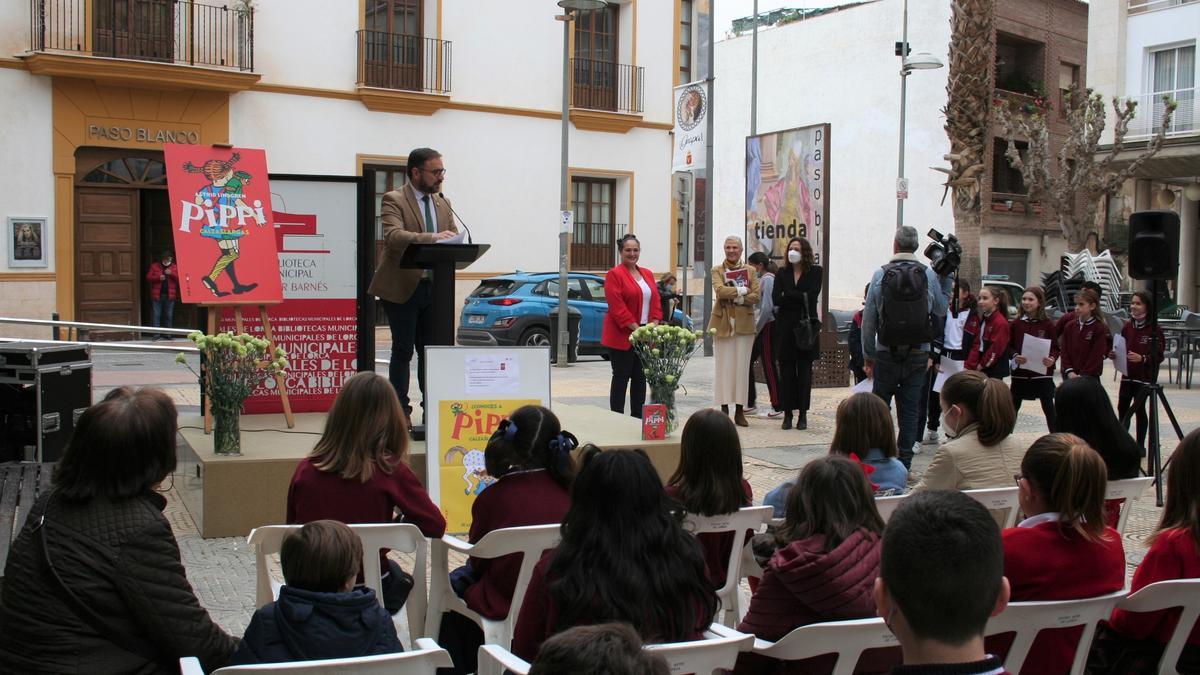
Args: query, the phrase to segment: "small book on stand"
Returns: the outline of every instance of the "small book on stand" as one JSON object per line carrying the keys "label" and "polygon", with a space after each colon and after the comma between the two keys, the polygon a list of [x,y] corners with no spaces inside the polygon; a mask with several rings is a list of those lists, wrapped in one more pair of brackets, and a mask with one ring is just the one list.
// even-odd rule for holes
{"label": "small book on stand", "polygon": [[643,404],[642,431],[642,440],[662,440],[666,438],[667,416],[667,406],[664,404]]}

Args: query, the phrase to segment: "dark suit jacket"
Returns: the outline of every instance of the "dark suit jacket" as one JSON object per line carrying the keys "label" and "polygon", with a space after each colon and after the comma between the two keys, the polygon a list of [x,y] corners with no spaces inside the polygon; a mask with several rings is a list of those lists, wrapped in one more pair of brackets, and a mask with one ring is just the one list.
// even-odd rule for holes
{"label": "dark suit jacket", "polygon": [[777,341],[777,358],[782,361],[791,361],[800,358],[817,358],[819,354],[819,344],[813,352],[801,352],[797,349],[794,338],[794,330],[804,317],[820,322],[823,318],[818,315],[817,306],[823,283],[823,272],[821,266],[813,265],[796,283],[791,269],[785,265],[777,272],[774,284],[772,298],[775,306],[778,310],[774,330]]}
{"label": "dark suit jacket", "polygon": [[[368,292],[382,299],[398,303],[406,302],[412,295],[421,278],[422,271],[418,269],[403,269],[398,262],[410,243],[434,243],[434,234],[425,232],[423,206],[417,199],[410,185],[405,186],[387,193],[382,197],[381,214],[383,227],[384,247]],[[433,195],[438,231],[450,230],[457,232],[449,202]]]}

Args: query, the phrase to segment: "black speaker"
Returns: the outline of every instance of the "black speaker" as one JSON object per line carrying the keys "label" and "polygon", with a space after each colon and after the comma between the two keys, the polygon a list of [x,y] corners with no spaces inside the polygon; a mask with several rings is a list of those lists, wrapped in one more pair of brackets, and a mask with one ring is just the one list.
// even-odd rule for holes
{"label": "black speaker", "polygon": [[1180,219],[1178,214],[1169,210],[1149,210],[1132,213],[1129,222],[1129,273],[1132,278],[1144,280],[1171,280],[1176,279],[1179,261]]}

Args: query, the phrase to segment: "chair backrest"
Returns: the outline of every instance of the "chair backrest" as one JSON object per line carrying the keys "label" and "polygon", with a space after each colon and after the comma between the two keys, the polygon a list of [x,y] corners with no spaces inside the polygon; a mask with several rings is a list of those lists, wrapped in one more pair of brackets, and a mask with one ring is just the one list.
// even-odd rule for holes
{"label": "chair backrest", "polygon": [[737,660],[739,652],[749,649],[753,642],[753,636],[748,634],[737,634],[730,636],[716,637],[687,642],[646,645],[645,650],[663,656],[667,662],[671,673],[708,675],[719,669],[732,670]]}
{"label": "chair backrest", "polygon": [[833,653],[837,654],[837,661],[831,675],[851,675],[862,653],[869,649],[900,646],[898,641],[881,618],[864,619],[811,624],[793,630],[777,642],[773,643],[755,639],[753,651],[764,656],[782,660],[798,660]]}
{"label": "chair backrest", "polygon": [[1011,487],[968,490],[962,492],[991,511],[1007,510],[1003,526],[1006,528],[1015,526],[1019,511],[1019,505],[1018,498],[1019,488],[1015,485]]}
{"label": "chair backrest", "polygon": [[556,547],[561,537],[561,526],[557,524],[504,528],[491,531],[471,547],[470,555],[482,558],[492,559],[515,553],[522,553],[522,561],[510,606],[509,613],[505,620],[508,627],[507,635],[511,636],[516,620],[519,615],[532,574],[533,569],[545,551]]}
{"label": "chair backrest", "polygon": [[[239,673],[264,672],[322,674],[353,673],[357,675],[434,675],[438,668],[449,668],[454,666],[449,654],[430,639],[417,639],[414,650],[399,653],[351,658],[235,666],[230,666],[213,671],[213,675]],[[181,659],[181,670],[185,673],[194,672],[185,669]]]}
{"label": "chair backrest", "polygon": [[876,507],[882,519],[886,523],[899,505],[908,495],[893,495],[895,496],[875,497],[875,503]]}
{"label": "chair backrest", "polygon": [[1153,477],[1148,476],[1122,480],[1108,481],[1105,500],[1124,500],[1120,507],[1120,514],[1116,528],[1119,534],[1123,535],[1126,524],[1131,513],[1133,502],[1139,498],[1153,481]]}
{"label": "chair backrest", "polygon": [[1108,617],[1116,603],[1126,596],[1124,590],[1106,595],[1078,600],[1010,603],[1002,613],[990,619],[984,633],[989,636],[1015,632],[1016,636],[1005,660],[1004,667],[1010,672],[1019,672],[1038,633],[1042,630],[1082,625],[1085,629],[1077,645],[1071,675],[1082,673],[1097,624]]}
{"label": "chair backrest", "polygon": [[1176,664],[1185,645],[1200,615],[1200,579],[1182,579],[1152,583],[1116,603],[1116,609],[1134,612],[1147,612],[1180,607],[1181,611],[1180,617],[1160,659],[1158,673],[1164,675],[1176,673]]}
{"label": "chair backrest", "polygon": [[738,539],[739,534],[743,536],[746,531],[758,532],[773,519],[773,508],[769,506],[749,506],[732,513],[707,517],[689,513],[685,516],[684,527],[693,534],[733,532],[735,540],[727,561],[727,572],[724,585],[716,593],[724,599],[732,593],[738,592],[743,545]]}

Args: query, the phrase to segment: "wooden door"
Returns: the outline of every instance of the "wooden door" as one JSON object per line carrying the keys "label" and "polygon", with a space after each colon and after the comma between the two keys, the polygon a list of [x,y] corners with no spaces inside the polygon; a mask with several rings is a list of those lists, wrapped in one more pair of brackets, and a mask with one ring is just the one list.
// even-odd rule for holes
{"label": "wooden door", "polygon": [[174,12],[175,0],[94,0],[94,53],[104,56],[162,61],[174,61]]}
{"label": "wooden door", "polygon": [[366,86],[418,91],[423,89],[424,41],[422,37],[423,0],[367,0],[365,8],[363,43],[364,73]]}
{"label": "wooden door", "polygon": [[610,4],[606,8],[579,12],[575,21],[574,42],[574,72],[573,105],[580,108],[615,111],[617,107],[618,4]]}
{"label": "wooden door", "polygon": [[75,277],[76,316],[78,321],[127,325],[139,324],[140,273],[137,266],[139,242],[139,193],[137,189],[76,187],[76,230]]}

